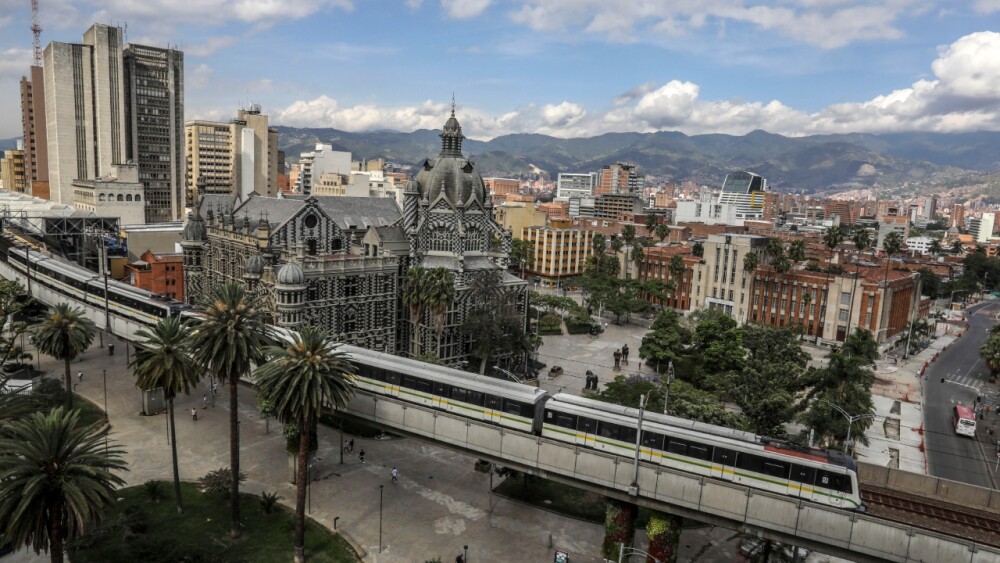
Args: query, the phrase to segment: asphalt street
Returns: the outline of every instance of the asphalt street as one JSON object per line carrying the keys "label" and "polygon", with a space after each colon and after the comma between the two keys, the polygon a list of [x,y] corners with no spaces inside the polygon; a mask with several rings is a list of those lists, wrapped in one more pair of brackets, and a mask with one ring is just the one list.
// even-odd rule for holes
{"label": "asphalt street", "polygon": [[991,463],[989,467],[983,457],[983,452],[975,438],[964,437],[955,434],[952,424],[952,409],[957,403],[973,407],[980,392],[985,392],[989,371],[979,357],[979,349],[986,339],[989,328],[997,323],[992,319],[997,303],[991,301],[973,306],[966,310],[966,318],[969,323],[969,329],[942,353],[937,360],[928,367],[926,374],[924,408],[924,431],[928,470],[930,475],[992,489],[989,473],[993,468]]}

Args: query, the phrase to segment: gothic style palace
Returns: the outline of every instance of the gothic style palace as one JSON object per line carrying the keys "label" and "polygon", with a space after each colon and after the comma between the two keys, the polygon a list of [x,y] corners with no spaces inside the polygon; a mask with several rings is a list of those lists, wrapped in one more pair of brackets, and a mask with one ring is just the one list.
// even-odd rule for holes
{"label": "gothic style palace", "polygon": [[[293,329],[303,324],[323,325],[336,340],[364,347],[404,355],[410,353],[411,342],[422,343],[421,350],[435,349],[443,362],[454,365],[466,360],[475,335],[462,334],[461,327],[478,298],[470,290],[474,277],[491,272],[516,301],[516,308],[523,320],[527,310],[526,282],[507,273],[512,236],[494,221],[490,196],[472,162],[461,154],[463,135],[453,111],[441,134],[443,148],[437,158],[425,160],[422,170],[406,185],[402,215],[393,198],[315,197],[270,198],[253,195],[246,200],[220,195],[201,196],[184,229],[181,245],[184,251],[186,294],[194,304],[227,281],[240,280],[263,299],[275,324]],[[409,309],[401,302],[403,280],[410,267],[448,269],[455,279],[455,296],[442,326],[433,323],[429,313],[418,319],[409,319]]]}

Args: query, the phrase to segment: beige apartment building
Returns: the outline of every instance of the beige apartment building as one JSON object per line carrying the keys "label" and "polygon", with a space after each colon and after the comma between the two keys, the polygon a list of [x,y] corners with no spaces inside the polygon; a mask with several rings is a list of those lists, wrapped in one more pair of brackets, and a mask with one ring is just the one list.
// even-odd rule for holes
{"label": "beige apartment building", "polygon": [[703,244],[704,251],[701,263],[694,268],[692,284],[691,309],[707,308],[712,309],[719,308],[741,323],[745,322],[749,302],[748,298],[754,273],[744,270],[744,257],[751,252],[755,252],[763,258],[768,238],[755,235],[725,234],[711,234]]}
{"label": "beige apartment building", "polygon": [[45,110],[44,77],[42,66],[31,66],[30,71],[30,78],[22,76],[20,83],[22,126],[25,156],[25,170],[27,175],[28,187],[31,194],[44,199],[49,199],[49,185],[48,154]]}
{"label": "beige apartment building", "polygon": [[[4,190],[22,193],[28,191],[28,177],[26,172],[25,151],[19,148],[5,151],[0,161],[0,184]],[[23,146],[19,141],[19,147]]]}
{"label": "beige apartment building", "polygon": [[593,253],[593,243],[594,231],[577,227],[571,227],[569,221],[552,221],[549,225],[524,227],[521,232],[521,238],[529,242],[532,246],[534,261],[526,269],[526,274],[540,277],[543,285],[558,286],[562,280],[582,274],[587,260]]}
{"label": "beige apartment building", "polygon": [[192,191],[200,178],[204,183],[204,194],[236,194],[245,197],[252,193],[269,196],[276,196],[278,168],[278,132],[268,126],[268,117],[261,114],[259,106],[249,108],[239,110],[237,118],[228,123],[198,120],[185,122],[186,183],[188,190],[189,204]]}

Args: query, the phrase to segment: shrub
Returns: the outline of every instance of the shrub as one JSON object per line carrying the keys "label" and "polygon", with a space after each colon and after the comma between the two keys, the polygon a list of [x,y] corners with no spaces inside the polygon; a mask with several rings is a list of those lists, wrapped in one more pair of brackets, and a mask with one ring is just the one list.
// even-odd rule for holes
{"label": "shrub", "polygon": [[[203,492],[208,493],[217,493],[224,494],[228,497],[231,492],[230,488],[232,473],[230,468],[226,467],[212,471],[199,479],[199,483]],[[247,477],[244,472],[240,472],[238,478],[240,483],[246,481]]]}
{"label": "shrub", "polygon": [[281,497],[276,493],[278,492],[270,493],[265,491],[261,493],[260,506],[265,514],[271,514],[275,509],[278,501]]}
{"label": "shrub", "polygon": [[161,482],[154,480],[148,480],[143,485],[143,489],[149,501],[157,504],[162,497]]}
{"label": "shrub", "polygon": [[34,389],[33,394],[43,410],[64,404],[65,403],[66,393],[63,382],[55,378],[44,378],[38,386]]}

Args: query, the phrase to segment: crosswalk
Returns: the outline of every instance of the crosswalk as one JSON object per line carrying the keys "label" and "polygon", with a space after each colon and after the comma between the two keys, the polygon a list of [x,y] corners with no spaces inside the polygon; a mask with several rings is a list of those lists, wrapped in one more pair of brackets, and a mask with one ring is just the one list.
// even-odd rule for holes
{"label": "crosswalk", "polygon": [[976,389],[983,385],[983,380],[975,375],[973,374],[949,374],[945,379],[946,383],[948,383]]}

